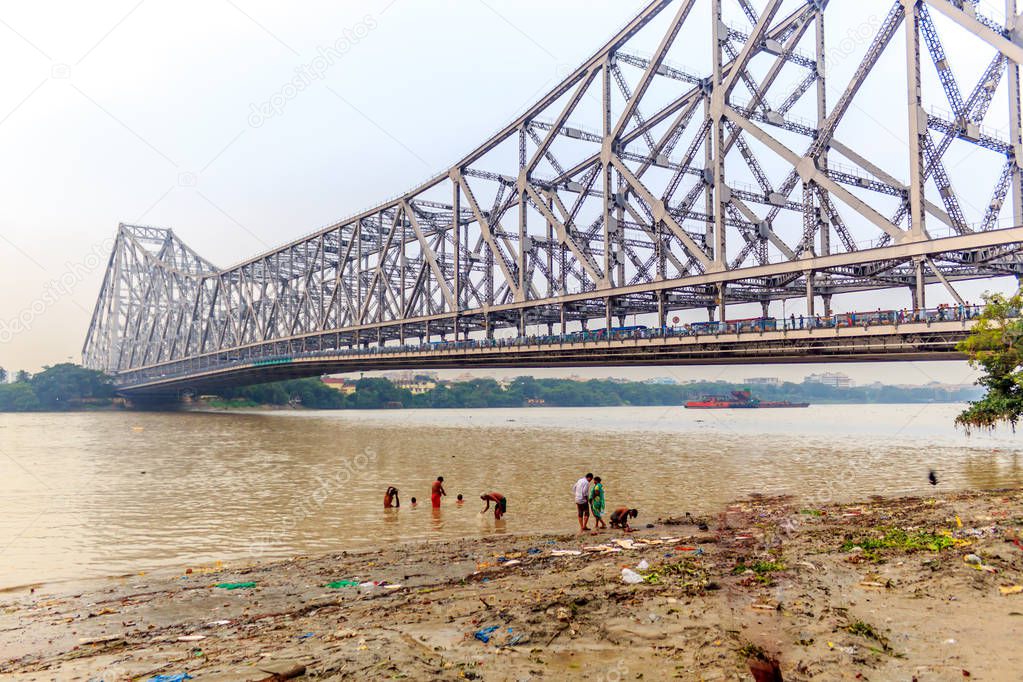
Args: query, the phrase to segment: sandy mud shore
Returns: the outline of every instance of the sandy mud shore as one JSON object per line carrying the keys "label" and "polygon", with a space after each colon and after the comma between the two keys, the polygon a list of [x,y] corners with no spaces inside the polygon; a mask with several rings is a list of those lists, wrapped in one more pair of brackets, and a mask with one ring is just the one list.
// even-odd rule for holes
{"label": "sandy mud shore", "polygon": [[853,504],[804,509],[795,500],[756,498],[735,503],[716,517],[663,519],[633,534],[495,536],[479,539],[411,544],[363,553],[345,553],[237,568],[198,567],[172,575],[138,575],[75,586],[42,586],[0,594],[0,678],[18,680],[147,680],[186,674],[198,680],[350,679],[535,680],[749,680],[777,666],[783,680],[1020,680],[1023,676],[1023,493],[1020,489],[943,495],[932,498],[873,499]]}

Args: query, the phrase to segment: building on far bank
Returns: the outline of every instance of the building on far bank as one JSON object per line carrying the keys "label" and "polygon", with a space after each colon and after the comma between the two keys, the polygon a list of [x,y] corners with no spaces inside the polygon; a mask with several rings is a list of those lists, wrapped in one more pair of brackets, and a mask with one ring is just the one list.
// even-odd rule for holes
{"label": "building on far bank", "polygon": [[678,381],[676,379],[669,377],[657,377],[645,380],[644,383],[650,385],[678,385]]}
{"label": "building on far bank", "polygon": [[819,384],[836,388],[852,388],[853,382],[849,376],[840,372],[824,372],[807,375],[804,379],[804,383]]}
{"label": "building on far bank", "polygon": [[750,378],[746,378],[743,383],[748,385],[771,386],[780,386],[782,382],[778,377],[754,377]]}
{"label": "building on far bank", "polygon": [[435,388],[438,384],[434,378],[428,375],[415,375],[410,378],[406,378],[393,380],[394,385],[398,388],[407,390],[414,395],[418,395],[423,394]]}
{"label": "building on far bank", "polygon": [[344,395],[350,395],[356,392],[356,382],[351,380],[337,377],[326,376],[321,378],[322,382],[329,387],[340,392]]}

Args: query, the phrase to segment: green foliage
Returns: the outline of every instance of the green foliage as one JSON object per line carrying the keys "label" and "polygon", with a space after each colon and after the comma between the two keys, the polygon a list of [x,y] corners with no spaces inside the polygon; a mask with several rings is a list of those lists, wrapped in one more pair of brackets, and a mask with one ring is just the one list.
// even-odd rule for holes
{"label": "green foliage", "polygon": [[863,621],[858,620],[843,628],[851,634],[875,641],[880,644],[884,653],[892,653],[892,648],[887,638],[882,635],[871,625]]}
{"label": "green foliage", "polygon": [[939,552],[952,546],[954,541],[950,536],[923,531],[909,532],[902,528],[883,529],[883,534],[879,537],[866,537],[855,540],[847,540],[841,547],[842,551],[849,551],[856,547],[860,547],[872,560],[880,560],[879,550],[894,549],[906,552],[913,552],[924,551]]}
{"label": "green foliage", "polygon": [[[228,400],[241,399],[264,405],[285,405],[296,401],[309,408],[324,409],[379,409],[399,405],[405,408],[495,408],[522,407],[532,401],[542,401],[543,405],[557,407],[622,406],[678,406],[689,400],[701,398],[709,394],[727,394],[744,386],[722,382],[701,382],[683,385],[597,380],[538,379],[530,376],[514,378],[504,386],[489,377],[462,382],[440,384],[431,390],[415,395],[384,378],[362,378],[356,382],[356,392],[346,396],[314,378],[264,384],[223,391],[221,397]],[[934,388],[862,387],[844,389],[814,384],[785,383],[778,386],[756,387],[757,396],[765,400],[810,400],[817,403],[922,402],[965,400],[967,395]]]}
{"label": "green foliage", "polygon": [[221,396],[226,400],[210,402],[210,406],[227,408],[234,407],[252,407],[260,405],[286,405],[294,401],[308,408],[321,409],[337,409],[345,406],[344,396],[325,384],[317,378],[310,378],[263,384],[225,390]]}
{"label": "green foliage", "polygon": [[734,567],[733,572],[734,576],[744,573],[748,570],[760,576],[766,575],[771,572],[781,571],[785,569],[785,565],[783,563],[771,561],[762,561],[758,560],[748,564],[741,562]]}
{"label": "green foliage", "polygon": [[108,406],[115,393],[110,377],[100,372],[69,363],[64,363],[49,367],[34,376],[19,370],[15,384],[0,384],[0,412],[60,411],[91,406]]}
{"label": "green foliage", "polygon": [[27,383],[21,382],[22,383],[6,384],[0,385],[0,412],[23,412],[40,410],[41,406],[35,394]]}
{"label": "green foliage", "polygon": [[1019,312],[1023,307],[1023,293],[1019,291],[1009,298],[997,294],[985,296],[986,306],[968,337],[958,345],[958,350],[967,354],[971,366],[981,369],[983,374],[978,383],[986,389],[985,395],[971,405],[956,418],[956,424],[968,430],[977,428],[990,430],[1001,424],[1007,423],[1014,429],[1023,414],[1023,320],[1019,319]]}
{"label": "green foliage", "polygon": [[45,367],[44,371],[33,376],[28,382],[42,407],[48,410],[63,410],[70,409],[85,400],[96,400],[107,401],[114,396],[114,389],[110,378],[102,372],[85,368],[71,363],[64,363],[49,367]]}
{"label": "green foliage", "polygon": [[753,572],[755,581],[768,585],[772,583],[771,573],[785,570],[786,566],[781,562],[757,560],[749,563],[740,562],[733,568],[732,575],[741,575],[749,571]]}

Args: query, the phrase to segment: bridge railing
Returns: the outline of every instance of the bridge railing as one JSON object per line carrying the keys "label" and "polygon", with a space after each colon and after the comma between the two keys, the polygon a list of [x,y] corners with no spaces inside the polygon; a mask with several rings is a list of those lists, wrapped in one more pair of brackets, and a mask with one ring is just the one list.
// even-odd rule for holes
{"label": "bridge railing", "polygon": [[324,336],[318,337],[316,348],[296,347],[293,343],[308,344],[310,339],[273,342],[123,373],[115,377],[115,383],[122,388],[241,367],[270,367],[290,364],[294,361],[320,357],[378,357],[384,355],[446,353],[475,350],[500,350],[635,340],[730,335],[760,335],[766,332],[819,330],[883,326],[897,327],[902,324],[973,320],[984,308],[978,305],[944,305],[936,308],[917,310],[880,310],[840,313],[828,315],[791,315],[786,318],[763,317],[738,320],[699,322],[661,328],[639,325],[572,332],[564,334],[532,335],[516,337],[434,341],[415,344],[350,346],[324,345]]}

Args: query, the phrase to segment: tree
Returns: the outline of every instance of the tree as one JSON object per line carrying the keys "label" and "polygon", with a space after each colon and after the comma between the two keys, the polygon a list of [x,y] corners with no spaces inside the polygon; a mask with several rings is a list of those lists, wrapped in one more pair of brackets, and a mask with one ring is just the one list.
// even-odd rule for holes
{"label": "tree", "polygon": [[69,363],[63,363],[50,367],[45,367],[43,371],[31,377],[28,381],[40,404],[47,409],[57,410],[68,409],[85,399],[110,399],[114,393],[111,378],[100,372]]}
{"label": "tree", "polygon": [[981,369],[982,375],[978,382],[987,391],[981,399],[972,403],[956,419],[955,423],[968,431],[979,428],[991,430],[998,425],[1007,423],[1014,429],[1023,414],[1023,319],[1019,319],[1019,312],[1023,307],[1023,290],[1008,298],[999,294],[985,296],[986,305],[968,337],[956,348],[967,355],[971,366]]}
{"label": "tree", "polygon": [[31,374],[24,370],[18,370],[15,376],[15,383],[25,383],[29,382],[32,376]]}
{"label": "tree", "polygon": [[8,373],[6,369],[0,366],[0,385],[8,383]]}
{"label": "tree", "polygon": [[42,408],[35,394],[31,388],[27,383],[22,382],[11,384],[0,384],[0,412],[20,412],[35,411]]}

